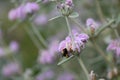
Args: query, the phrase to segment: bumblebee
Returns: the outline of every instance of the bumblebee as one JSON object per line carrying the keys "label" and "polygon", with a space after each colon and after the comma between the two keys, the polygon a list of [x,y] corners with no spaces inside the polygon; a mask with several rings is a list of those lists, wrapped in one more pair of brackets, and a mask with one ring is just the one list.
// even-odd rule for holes
{"label": "bumblebee", "polygon": [[66,57],[66,58],[70,57],[68,50],[65,48],[64,50],[63,48],[62,57]]}

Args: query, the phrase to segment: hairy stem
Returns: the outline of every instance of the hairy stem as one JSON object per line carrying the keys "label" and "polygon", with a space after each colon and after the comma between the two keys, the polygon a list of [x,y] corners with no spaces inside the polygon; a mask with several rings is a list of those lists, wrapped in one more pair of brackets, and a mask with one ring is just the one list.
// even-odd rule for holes
{"label": "hairy stem", "polygon": [[68,17],[65,17],[67,25],[68,31],[70,36],[72,36],[72,32],[70,26],[68,19]]}
{"label": "hairy stem", "polygon": [[115,34],[118,39],[120,39],[119,33],[118,33],[117,29],[114,29]]}
{"label": "hairy stem", "polygon": [[70,18],[72,21],[78,25],[81,31],[86,32],[82,25],[78,22],[75,20],[71,18]]}
{"label": "hairy stem", "polygon": [[110,20],[108,23],[101,27],[100,28],[95,34],[94,36],[98,36],[101,32],[107,28],[113,23],[116,21],[114,20]]}
{"label": "hairy stem", "polygon": [[96,0],[96,6],[99,17],[102,22],[105,22],[104,16],[99,2],[100,1]]}
{"label": "hairy stem", "polygon": [[25,27],[24,27],[28,35],[31,39],[37,48],[40,49],[40,43],[39,42],[33,34],[32,30],[31,32],[29,28]]}
{"label": "hairy stem", "polygon": [[39,29],[35,29],[37,28],[32,24],[30,25],[32,25],[32,29],[33,31],[36,35],[45,48],[47,48],[47,44],[44,39],[43,37],[38,30]]}
{"label": "hairy stem", "polygon": [[65,17],[66,21],[69,34],[72,40],[73,45],[75,46],[74,39],[74,37],[72,33],[72,30],[71,30],[69,22],[68,17]]}
{"label": "hairy stem", "polygon": [[104,52],[100,47],[101,46],[98,46],[95,40],[92,40],[92,42],[94,46],[96,49],[105,60],[108,64],[109,62],[109,64],[111,67],[112,69],[113,67],[113,65],[108,59]]}
{"label": "hairy stem", "polygon": [[89,71],[88,73],[87,69],[84,64],[81,58],[77,57],[77,59],[79,63],[86,75],[87,79],[88,80],[90,80],[89,75]]}

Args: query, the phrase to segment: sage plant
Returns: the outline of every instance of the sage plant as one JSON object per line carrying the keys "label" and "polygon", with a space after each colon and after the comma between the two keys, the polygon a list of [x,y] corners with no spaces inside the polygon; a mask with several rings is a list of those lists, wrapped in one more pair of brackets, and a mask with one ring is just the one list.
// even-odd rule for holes
{"label": "sage plant", "polygon": [[[1,1],[0,9],[2,10],[0,16],[1,16],[0,27],[0,80],[120,80],[120,35],[119,29],[120,23],[120,13],[119,9],[120,5],[120,0],[109,0],[109,5],[107,0],[50,0],[10,0],[8,1]],[[1,15],[6,12],[4,15],[8,17],[8,19],[4,21],[5,17]]]}

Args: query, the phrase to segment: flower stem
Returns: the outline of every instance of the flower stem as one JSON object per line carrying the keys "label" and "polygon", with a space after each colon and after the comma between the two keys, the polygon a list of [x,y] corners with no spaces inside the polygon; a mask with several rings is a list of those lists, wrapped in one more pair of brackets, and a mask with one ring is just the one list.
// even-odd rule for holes
{"label": "flower stem", "polygon": [[47,44],[44,39],[43,37],[38,30],[39,29],[35,29],[37,28],[32,24],[30,25],[32,25],[32,29],[33,31],[36,35],[45,48],[47,48]]}
{"label": "flower stem", "polygon": [[115,34],[118,39],[120,39],[119,33],[118,33],[117,29],[114,29]]}
{"label": "flower stem", "polygon": [[24,27],[28,35],[31,39],[37,48],[40,49],[40,43],[39,42],[33,34],[31,30],[30,32],[30,29],[26,27]]}
{"label": "flower stem", "polygon": [[68,17],[65,17],[67,25],[68,31],[70,36],[72,36],[72,32],[70,26],[68,19]]}
{"label": "flower stem", "polygon": [[74,35],[73,37],[72,31],[70,27],[69,21],[67,16],[65,16],[66,21],[69,34],[72,40],[73,46],[75,47],[74,39]]}
{"label": "flower stem", "polygon": [[88,80],[90,80],[89,75],[89,74],[86,67],[85,66],[81,58],[77,57],[77,59],[79,63],[86,75],[87,79]]}
{"label": "flower stem", "polygon": [[100,6],[100,4],[98,0],[96,0],[96,6],[99,17],[102,22],[105,22],[104,16],[102,10]]}
{"label": "flower stem", "polygon": [[78,25],[81,31],[86,32],[84,28],[83,29],[83,25],[82,25],[78,22],[75,20],[71,18],[70,17],[71,21],[72,21]]}
{"label": "flower stem", "polygon": [[97,36],[104,30],[110,26],[111,24],[115,22],[115,20],[111,19],[113,20],[111,20],[106,24],[99,29],[95,34],[94,36],[96,37]]}
{"label": "flower stem", "polygon": [[108,62],[111,67],[112,68],[113,68],[113,64],[109,61],[103,50],[99,47],[95,41],[96,40],[92,40],[92,42],[97,51],[99,52],[102,57],[103,55],[103,59],[104,58],[106,62]]}

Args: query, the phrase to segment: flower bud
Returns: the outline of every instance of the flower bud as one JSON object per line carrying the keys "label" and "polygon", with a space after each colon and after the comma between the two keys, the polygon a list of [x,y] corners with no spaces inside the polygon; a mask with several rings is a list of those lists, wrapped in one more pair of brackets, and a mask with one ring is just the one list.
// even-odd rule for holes
{"label": "flower bud", "polygon": [[96,78],[96,74],[92,71],[91,70],[90,76],[90,80],[98,80]]}
{"label": "flower bud", "polygon": [[107,75],[107,77],[108,79],[112,79],[113,77],[113,71],[109,71]]}
{"label": "flower bud", "polygon": [[86,24],[90,31],[91,35],[93,35],[98,27],[98,24],[91,18],[89,18],[86,20]]}
{"label": "flower bud", "polygon": [[66,0],[65,2],[58,5],[57,7],[60,11],[62,14],[62,15],[67,16],[69,16],[73,11],[73,4],[72,0]]}

